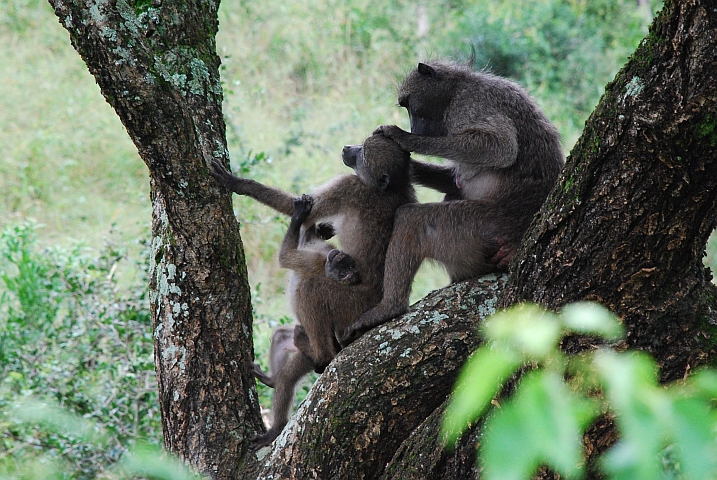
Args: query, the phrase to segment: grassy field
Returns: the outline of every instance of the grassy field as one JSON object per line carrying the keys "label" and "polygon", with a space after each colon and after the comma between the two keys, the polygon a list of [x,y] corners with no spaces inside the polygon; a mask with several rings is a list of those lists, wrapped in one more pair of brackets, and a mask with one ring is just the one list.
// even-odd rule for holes
{"label": "grassy field", "polygon": [[[581,3],[537,2],[526,8],[504,5],[501,11],[486,2],[424,2],[358,1],[343,3],[330,1],[286,2],[279,7],[262,2],[223,1],[217,43],[222,62],[227,132],[233,165],[247,165],[249,177],[298,193],[308,191],[345,169],[339,157],[343,144],[360,143],[378,124],[391,123],[407,127],[407,116],[395,106],[395,86],[418,59],[439,55],[468,56],[471,43],[479,45],[478,61],[524,76],[523,80],[561,130],[566,154],[579,134],[584,120],[609,80],[642,35],[648,22],[635,14],[629,24],[629,33],[618,39],[590,26],[585,16],[600,15],[608,20],[614,2],[597,2],[594,12]],[[150,214],[147,171],[115,114],[108,105],[47,4],[36,0],[5,0],[0,6],[0,41],[9,48],[0,49],[0,187],[5,193],[0,204],[0,227],[31,217],[43,225],[39,236],[45,244],[80,241],[96,250],[107,240],[130,244],[147,236]],[[287,222],[266,208],[234,196],[246,249],[257,321],[272,323],[290,315],[283,297],[284,273],[278,269],[275,254]],[[414,300],[448,281],[441,269],[426,266],[415,283]],[[550,69],[539,65],[538,54],[562,63]],[[575,70],[595,64],[601,65],[576,81]],[[119,278],[134,278],[129,262],[119,268]],[[582,35],[590,38],[591,49],[572,47]],[[422,191],[423,202],[438,199],[434,193]],[[419,32],[419,22],[428,20],[428,31]],[[510,44],[520,33],[526,41]],[[481,52],[495,52],[491,58],[483,59]],[[129,254],[140,254],[137,246]]]}

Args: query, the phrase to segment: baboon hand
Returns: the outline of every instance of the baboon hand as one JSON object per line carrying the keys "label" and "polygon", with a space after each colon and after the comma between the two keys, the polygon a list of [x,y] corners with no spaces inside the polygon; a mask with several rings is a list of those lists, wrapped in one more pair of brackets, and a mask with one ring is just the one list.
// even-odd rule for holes
{"label": "baboon hand", "polygon": [[400,148],[407,152],[411,151],[410,145],[407,143],[411,137],[412,134],[395,125],[381,125],[374,130],[373,135],[382,135],[387,138],[392,140],[398,144]]}
{"label": "baboon hand", "polygon": [[271,388],[275,388],[275,383],[274,378],[264,372],[261,368],[257,363],[252,363],[252,370],[255,378],[265,385]]}
{"label": "baboon hand", "polygon": [[312,209],[313,205],[313,199],[310,195],[304,194],[300,198],[294,199],[294,211],[292,215],[292,221],[300,223],[303,223],[310,213]]}
{"label": "baboon hand", "polygon": [[224,182],[224,179],[231,174],[218,160],[214,159],[212,161],[212,169],[209,170],[210,175],[222,182]]}
{"label": "baboon hand", "polygon": [[281,429],[277,429],[271,428],[265,434],[261,435],[255,435],[249,439],[251,446],[252,450],[258,450],[263,447],[271,445],[281,432]]}
{"label": "baboon hand", "polygon": [[354,324],[342,332],[338,337],[338,341],[342,348],[346,347],[355,341],[362,336],[365,332],[369,330],[358,325],[359,324]]}
{"label": "baboon hand", "polygon": [[209,171],[210,175],[217,179],[219,181],[227,188],[241,195],[240,184],[248,180],[242,179],[234,175],[228,170],[217,160],[213,158],[212,163],[212,167]]}
{"label": "baboon hand", "polygon": [[374,130],[373,134],[376,135],[380,134],[399,143],[399,139],[408,134],[408,133],[399,127],[395,125],[381,125]]}

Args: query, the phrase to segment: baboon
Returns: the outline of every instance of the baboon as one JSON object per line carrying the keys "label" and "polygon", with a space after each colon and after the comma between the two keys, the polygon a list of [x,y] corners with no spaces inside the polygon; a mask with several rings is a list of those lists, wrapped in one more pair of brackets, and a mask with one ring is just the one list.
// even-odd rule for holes
{"label": "baboon", "polygon": [[398,143],[404,150],[447,159],[452,165],[444,166],[413,161],[412,172],[414,181],[447,194],[442,203],[406,205],[397,212],[392,239],[386,257],[383,299],[380,304],[363,314],[340,340],[348,344],[363,332],[406,311],[413,278],[423,259],[430,258],[443,264],[454,282],[505,268],[531,221],[553,187],[564,164],[558,131],[524,89],[512,81],[484,72],[476,72],[469,66],[446,61],[422,63],[407,75],[398,92],[398,105],[408,110],[411,128],[409,133],[394,125],[383,125],[376,130]]}
{"label": "baboon", "polygon": [[[347,174],[338,176],[312,192],[313,206],[310,214],[305,223],[305,228],[317,228],[317,237],[326,238],[330,235],[335,235],[341,246],[341,251],[353,258],[361,275],[362,283],[376,288],[380,291],[383,287],[384,259],[393,226],[393,217],[399,206],[417,201],[410,179],[410,155],[381,134],[374,134],[366,139],[362,145],[344,147],[342,158],[345,164],[355,169],[355,174]],[[237,177],[229,172],[215,159],[210,173],[232,191],[238,194],[249,196],[285,215],[292,216],[294,196],[281,190],[267,186],[253,180]]]}
{"label": "baboon", "polygon": [[[236,177],[215,161],[211,174],[236,193],[250,196],[280,212],[293,216],[279,255],[280,265],[293,271],[288,289],[292,308],[301,328],[294,329],[294,343],[299,350],[274,377],[273,424],[267,433],[255,438],[254,445],[258,447],[270,444],[287,424],[295,384],[312,369],[322,369],[333,359],[341,347],[337,339],[361,313],[379,302],[383,285],[384,261],[391,235],[396,211],[401,205],[416,202],[415,192],[410,180],[410,155],[382,134],[374,134],[365,140],[363,145],[343,147],[342,157],[345,164],[354,169],[355,175],[341,175],[315,190],[310,197],[296,198],[289,194],[251,180]],[[360,276],[360,284],[344,285],[332,278],[334,272],[325,270],[332,261],[350,263],[345,256],[352,259]],[[314,229],[319,237],[317,223],[330,224],[342,248],[342,252],[335,252],[319,241],[302,241],[302,236]],[[352,273],[346,280],[354,278]]]}
{"label": "baboon", "polygon": [[256,378],[264,384],[272,388],[275,388],[275,379],[278,372],[283,369],[291,354],[296,353],[298,350],[294,341],[294,325],[284,325],[276,327],[272,333],[269,355],[269,373],[264,372],[257,363],[253,364],[254,373]]}
{"label": "baboon", "polygon": [[[276,375],[285,365],[290,355],[296,353],[300,344],[301,350],[308,353],[311,349],[307,334],[304,328],[300,325],[283,325],[275,328],[270,342],[269,361],[269,373],[264,372],[257,363],[252,364],[257,379],[269,387],[274,388]],[[339,250],[332,247],[328,252],[323,268],[325,276],[342,285],[356,285],[361,283],[360,275],[352,258]],[[314,370],[318,373],[323,373],[323,366],[315,366]],[[311,269],[311,274],[316,274],[317,269]]]}
{"label": "baboon", "polygon": [[343,285],[356,285],[361,283],[361,277],[355,262],[349,255],[339,250],[334,248],[327,255],[324,270],[325,276]]}

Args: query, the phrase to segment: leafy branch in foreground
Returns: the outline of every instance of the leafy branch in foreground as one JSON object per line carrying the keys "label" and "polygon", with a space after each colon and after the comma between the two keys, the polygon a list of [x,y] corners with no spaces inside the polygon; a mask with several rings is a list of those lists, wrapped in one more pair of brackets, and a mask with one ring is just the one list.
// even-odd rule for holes
{"label": "leafy branch in foreground", "polygon": [[[717,371],[704,370],[668,386],[658,385],[656,364],[648,355],[638,352],[617,353],[608,347],[571,357],[560,351],[561,338],[570,334],[592,335],[615,343],[623,336],[621,324],[609,311],[595,303],[578,303],[567,306],[558,314],[547,312],[535,305],[525,304],[497,313],[484,323],[482,330],[486,343],[472,355],[461,372],[443,422],[442,435],[446,444],[452,446],[471,424],[487,412],[483,438],[479,447],[479,459],[483,468],[483,479],[529,479],[541,464],[568,478],[584,477],[585,458],[582,440],[584,432],[599,415],[607,413],[614,416],[621,438],[600,460],[600,466],[607,477],[615,480],[673,478],[712,479],[717,476],[717,411],[713,408],[717,392]],[[502,398],[503,386],[520,371],[525,371],[510,397]],[[488,411],[491,404],[499,407]]]}
{"label": "leafy branch in foreground", "polygon": [[[43,430],[74,438],[100,449],[109,448],[113,442],[112,436],[95,421],[73,414],[51,402],[41,401],[31,398],[26,398],[18,401],[9,415],[13,422],[40,426]],[[194,474],[179,460],[164,450],[158,445],[139,441],[123,453],[119,461],[105,472],[103,477],[116,479],[135,478],[144,478],[162,480],[199,480],[203,478]],[[4,478],[66,478],[65,473],[70,471],[68,466],[47,457],[27,464],[7,466],[0,463],[0,471]]]}

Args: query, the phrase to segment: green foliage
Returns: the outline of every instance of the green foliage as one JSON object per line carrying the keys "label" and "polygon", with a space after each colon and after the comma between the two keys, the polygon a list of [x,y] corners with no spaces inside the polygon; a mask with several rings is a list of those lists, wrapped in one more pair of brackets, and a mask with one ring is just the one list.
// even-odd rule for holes
{"label": "green foliage", "polygon": [[558,126],[565,137],[573,141],[603,92],[603,86],[612,79],[645,34],[651,17],[650,13],[637,8],[636,2],[625,0],[601,0],[597,1],[559,0],[524,2],[496,2],[480,0],[456,14],[457,27],[446,34],[455,47],[468,41],[475,47],[477,68],[486,67],[494,72],[517,80],[538,97],[549,116]]}
{"label": "green foliage", "polygon": [[[27,398],[14,405],[7,416],[18,425],[40,426],[43,430],[55,433],[63,437],[76,439],[96,449],[112,449],[115,441],[112,435],[100,427],[98,423],[68,412],[53,403],[41,402],[31,398]],[[193,474],[183,463],[165,452],[157,445],[139,441],[122,454],[120,460],[102,473],[102,478],[121,479],[147,478],[161,480],[201,480],[199,476]],[[4,479],[45,478],[76,478],[63,472],[70,472],[67,463],[51,458],[43,458],[41,462],[31,458],[31,461],[20,466],[18,462],[0,462],[0,473]]]}
{"label": "green foliage", "polygon": [[[0,393],[0,468],[12,471],[39,458],[62,460],[75,473],[73,478],[93,478],[120,457],[127,448],[144,439],[157,444],[162,437],[154,375],[152,330],[146,295],[147,280],[144,265],[125,265],[126,248],[107,244],[96,260],[93,253],[79,244],[69,248],[54,247],[42,250],[37,247],[37,226],[30,222],[8,226],[0,237]],[[23,403],[32,395],[71,411],[74,416],[46,415],[60,427],[48,430],[26,422],[19,422],[15,405]],[[121,269],[136,269],[137,277],[120,291],[114,279]],[[85,439],[87,428],[100,428],[105,432],[102,443],[91,443]],[[92,427],[82,427],[72,420],[78,416],[92,421]],[[25,415],[38,413],[38,409],[26,407]]]}
{"label": "green foliage", "polygon": [[[664,388],[657,383],[655,362],[642,353],[617,353],[607,348],[569,359],[559,348],[560,339],[567,334],[587,334],[615,342],[622,336],[622,327],[610,313],[597,304],[580,303],[568,306],[558,315],[546,312],[534,305],[521,305],[499,313],[486,320],[482,328],[486,343],[469,360],[461,373],[443,422],[442,435],[448,445],[453,445],[469,426],[488,410],[491,403],[501,407],[487,412],[479,454],[484,478],[510,480],[529,479],[539,466],[545,465],[566,478],[583,478],[584,472],[583,433],[598,415],[608,412],[615,417],[622,439],[601,458],[600,465],[608,477],[616,480],[678,478],[683,479],[713,479],[717,474],[717,412],[714,407],[717,390],[717,372],[704,370],[682,382]],[[498,395],[512,376],[513,394],[505,399]],[[524,373],[517,381],[514,376],[520,372]]]}

